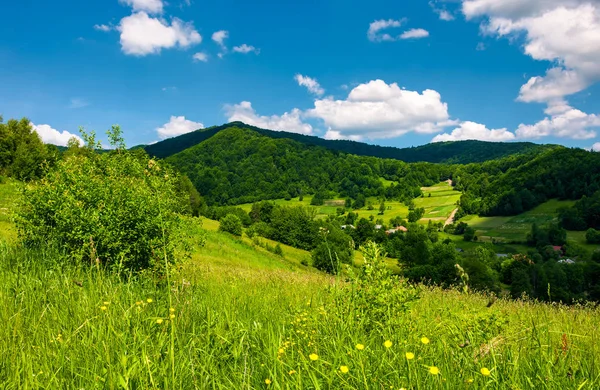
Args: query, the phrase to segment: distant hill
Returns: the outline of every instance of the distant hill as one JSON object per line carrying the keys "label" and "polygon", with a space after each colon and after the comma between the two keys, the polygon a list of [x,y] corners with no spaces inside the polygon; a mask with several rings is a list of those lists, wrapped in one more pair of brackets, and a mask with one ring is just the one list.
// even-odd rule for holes
{"label": "distant hill", "polygon": [[403,148],[387,147],[346,140],[326,140],[318,137],[280,131],[266,130],[239,122],[233,122],[223,125],[202,129],[150,145],[144,147],[148,154],[161,158],[166,158],[207,140],[223,130],[233,127],[252,130],[270,138],[279,139],[291,139],[306,145],[323,147],[332,150],[362,156],[367,156],[393,159],[410,162],[452,163],[463,164],[487,161],[515,154],[542,151],[558,147],[557,145],[541,145],[525,142],[506,143],[498,142],[487,142],[471,140],[465,141],[433,143],[417,147]]}

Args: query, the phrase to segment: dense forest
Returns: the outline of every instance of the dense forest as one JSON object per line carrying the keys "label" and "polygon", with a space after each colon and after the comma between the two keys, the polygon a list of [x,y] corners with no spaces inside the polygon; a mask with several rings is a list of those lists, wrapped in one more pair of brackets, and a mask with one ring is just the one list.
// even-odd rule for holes
{"label": "dense forest", "polygon": [[239,122],[234,122],[219,126],[215,126],[185,134],[150,145],[143,146],[149,155],[164,158],[168,157],[198,144],[210,138],[221,131],[234,127],[254,131],[264,136],[276,139],[290,139],[308,146],[319,146],[335,151],[356,155],[400,160],[406,162],[422,162],[464,164],[481,162],[504,157],[515,154],[534,152],[557,148],[557,145],[541,145],[524,142],[505,143],[499,142],[487,142],[472,140],[465,141],[433,143],[416,147],[403,148],[387,147],[346,140],[328,140],[318,137],[280,131],[266,130]]}
{"label": "dense forest", "polygon": [[[425,163],[409,164],[397,160],[351,155],[315,146],[309,146],[290,139],[276,139],[264,136],[254,131],[235,127],[223,130],[200,144],[167,158],[168,162],[188,176],[210,205],[221,205],[247,203],[262,200],[301,196],[307,194],[318,194],[323,200],[338,195],[355,199],[360,197],[383,196],[390,198],[409,200],[419,195],[421,186],[434,184],[450,175],[449,166]],[[394,186],[386,189],[380,178],[398,182]]]}

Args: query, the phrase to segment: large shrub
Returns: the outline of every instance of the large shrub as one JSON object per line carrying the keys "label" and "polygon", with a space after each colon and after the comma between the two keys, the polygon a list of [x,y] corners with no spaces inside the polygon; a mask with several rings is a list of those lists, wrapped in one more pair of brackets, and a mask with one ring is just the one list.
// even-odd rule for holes
{"label": "large shrub", "polygon": [[240,219],[237,215],[233,214],[228,214],[220,219],[220,223],[219,228],[220,231],[227,232],[237,236],[242,236],[242,223]]}
{"label": "large shrub", "polygon": [[341,264],[351,264],[354,254],[354,244],[352,238],[344,233],[339,227],[329,225],[320,229],[323,236],[323,241],[311,252],[313,266],[318,269],[333,274],[338,274],[341,269]]}
{"label": "large shrub", "polygon": [[66,253],[69,258],[124,269],[139,270],[151,267],[157,269],[164,264],[165,258],[172,260],[172,235],[178,220],[177,212],[181,210],[182,205],[175,188],[177,177],[141,151],[132,152],[126,151],[119,127],[113,127],[109,134],[114,150],[108,153],[96,153],[95,148],[99,146],[93,132],[89,135],[81,131],[88,144],[82,149],[70,142],[71,150],[42,180],[26,186],[17,220],[20,235],[24,243],[29,246],[54,245]]}

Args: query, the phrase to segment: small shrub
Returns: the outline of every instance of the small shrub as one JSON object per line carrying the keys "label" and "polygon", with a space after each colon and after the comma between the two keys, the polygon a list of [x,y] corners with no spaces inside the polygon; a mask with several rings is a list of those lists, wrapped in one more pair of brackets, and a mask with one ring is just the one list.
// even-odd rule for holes
{"label": "small shrub", "polygon": [[238,236],[242,236],[242,223],[240,219],[237,215],[233,214],[227,214],[226,216],[220,219],[219,231],[226,232]]}

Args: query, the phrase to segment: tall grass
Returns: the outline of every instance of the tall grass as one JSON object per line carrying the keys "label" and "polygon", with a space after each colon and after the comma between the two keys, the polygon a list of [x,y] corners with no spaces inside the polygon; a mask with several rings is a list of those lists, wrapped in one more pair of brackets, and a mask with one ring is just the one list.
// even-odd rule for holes
{"label": "tall grass", "polygon": [[[362,291],[351,284],[312,273],[279,269],[239,268],[196,261],[171,276],[171,284],[133,276],[124,280],[94,267],[65,266],[52,251],[30,251],[2,244],[0,250],[0,389],[46,388],[51,389],[190,389],[388,389],[392,388],[437,389],[487,388],[526,389],[596,389],[600,387],[600,346],[597,333],[600,312],[594,307],[571,307],[499,300],[489,307],[487,296],[422,288],[416,290],[421,298],[410,304],[407,312],[373,298],[373,306],[357,299]],[[372,311],[373,307],[385,307],[385,311]],[[483,368],[490,370],[490,376],[481,374]]]}

